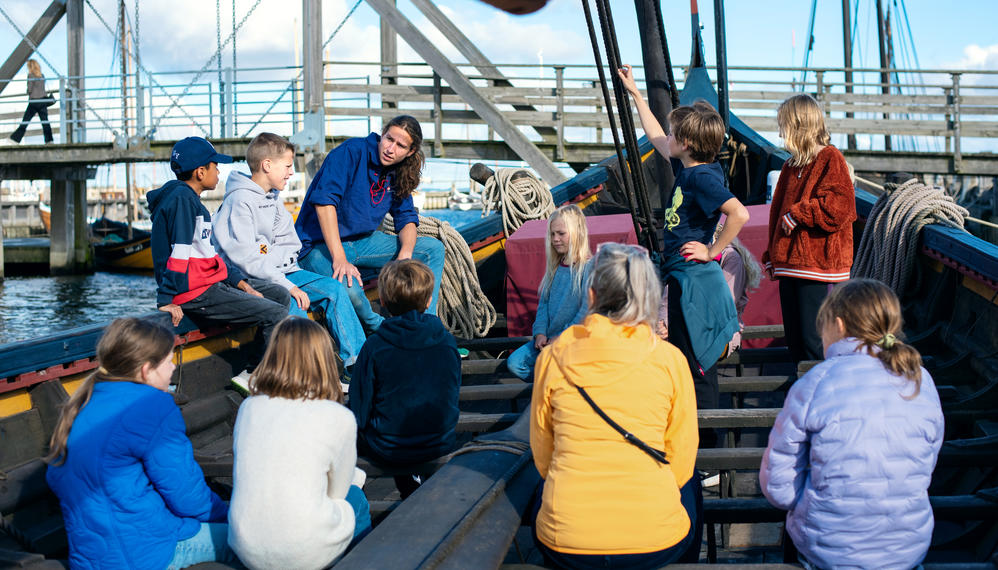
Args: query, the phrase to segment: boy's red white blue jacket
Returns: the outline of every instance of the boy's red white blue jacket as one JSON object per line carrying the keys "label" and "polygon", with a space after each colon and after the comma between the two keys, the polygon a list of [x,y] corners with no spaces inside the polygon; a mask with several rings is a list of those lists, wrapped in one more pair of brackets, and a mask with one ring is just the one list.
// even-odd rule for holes
{"label": "boy's red white blue jacket", "polygon": [[234,286],[246,277],[235,267],[228,267],[215,248],[212,237],[211,216],[194,191],[184,182],[174,179],[158,189],[148,193],[147,198],[153,223],[151,241],[155,277],[157,281],[157,305],[161,306],[172,303],[180,305],[196,298],[216,282],[225,281]]}

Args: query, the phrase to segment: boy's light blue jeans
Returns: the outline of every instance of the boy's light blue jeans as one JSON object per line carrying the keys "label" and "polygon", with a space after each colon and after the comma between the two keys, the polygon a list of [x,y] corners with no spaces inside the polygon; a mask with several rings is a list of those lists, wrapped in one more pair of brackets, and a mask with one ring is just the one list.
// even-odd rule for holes
{"label": "boy's light blue jeans", "polygon": [[205,562],[233,562],[238,559],[228,545],[228,525],[224,523],[202,523],[199,532],[191,538],[178,542],[174,556],[168,566],[168,570],[177,570]]}
{"label": "boy's light blue jeans", "polygon": [[[324,312],[325,325],[337,343],[339,355],[345,366],[353,365],[366,338],[346,287],[340,281],[310,271],[300,270],[285,275],[289,280],[307,294],[312,307],[319,308]],[[292,298],[289,314],[293,316],[308,317]]]}
{"label": "boy's light blue jeans", "polygon": [[[342,243],[348,261],[359,268],[380,268],[396,257],[400,247],[398,237],[376,231],[365,237]],[[412,257],[426,264],[434,275],[434,287],[428,312],[435,315],[439,290],[445,261],[445,250],[443,244],[434,238],[418,236]],[[373,311],[363,289],[354,280],[346,289],[359,319],[365,330],[370,333],[377,329],[384,319]],[[308,254],[299,260],[299,265],[306,270],[325,276],[332,276],[333,272],[331,256],[326,244],[316,244]]]}

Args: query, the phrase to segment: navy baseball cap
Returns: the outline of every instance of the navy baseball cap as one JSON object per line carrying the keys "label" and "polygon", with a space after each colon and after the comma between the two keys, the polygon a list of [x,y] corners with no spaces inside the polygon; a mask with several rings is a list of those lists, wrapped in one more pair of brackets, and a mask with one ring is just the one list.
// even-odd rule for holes
{"label": "navy baseball cap", "polygon": [[190,171],[213,162],[218,163],[233,163],[233,157],[218,153],[212,144],[204,138],[198,137],[188,137],[179,141],[173,146],[171,154],[171,169],[177,174]]}

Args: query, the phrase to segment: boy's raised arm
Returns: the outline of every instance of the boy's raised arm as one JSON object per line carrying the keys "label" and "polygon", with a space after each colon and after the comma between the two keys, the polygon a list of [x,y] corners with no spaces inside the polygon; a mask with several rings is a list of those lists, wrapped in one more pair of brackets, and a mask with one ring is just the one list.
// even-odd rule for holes
{"label": "boy's raised arm", "polygon": [[670,158],[671,156],[667,140],[667,135],[663,128],[654,115],[638,89],[635,82],[631,65],[623,65],[618,72],[625,88],[634,100],[639,116],[642,127],[647,137],[657,151],[666,158]]}

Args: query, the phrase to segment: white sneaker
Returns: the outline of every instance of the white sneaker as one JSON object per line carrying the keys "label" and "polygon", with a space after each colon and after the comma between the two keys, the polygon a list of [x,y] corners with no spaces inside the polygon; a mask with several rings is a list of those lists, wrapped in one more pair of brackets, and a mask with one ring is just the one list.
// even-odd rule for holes
{"label": "white sneaker", "polygon": [[251,374],[249,370],[244,370],[230,380],[235,389],[244,395],[249,395],[250,391],[250,376]]}
{"label": "white sneaker", "polygon": [[706,488],[710,487],[714,487],[719,485],[719,473],[703,480],[702,483],[702,487]]}

